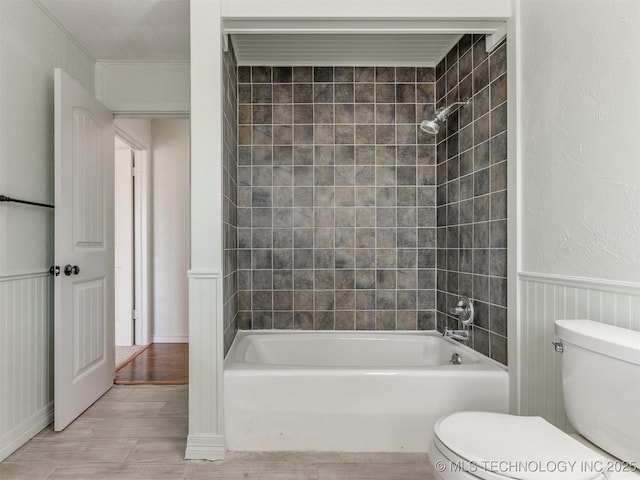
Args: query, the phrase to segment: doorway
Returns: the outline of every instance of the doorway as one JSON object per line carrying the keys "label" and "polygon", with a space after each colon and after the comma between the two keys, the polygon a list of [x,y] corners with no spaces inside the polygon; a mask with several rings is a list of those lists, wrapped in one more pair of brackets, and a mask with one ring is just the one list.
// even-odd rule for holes
{"label": "doorway", "polygon": [[136,119],[122,120],[116,119],[114,123],[115,129],[115,153],[114,157],[115,177],[114,214],[115,218],[114,235],[115,253],[114,257],[115,299],[115,345],[124,347],[143,346],[151,343],[150,327],[151,317],[152,282],[150,264],[151,248],[150,227],[151,223],[150,172],[150,136],[147,132],[149,121]]}
{"label": "doorway", "polygon": [[[135,178],[134,170],[135,166],[135,150],[128,144],[116,135],[115,140],[115,147],[114,180],[115,184],[114,207],[115,224],[114,235],[114,265],[115,295],[115,342],[117,347],[134,347],[141,342],[139,338],[137,343],[134,334],[136,317],[135,302],[135,238],[134,234],[135,224],[134,204]],[[116,370],[120,361],[116,358]]]}
{"label": "doorway", "polygon": [[187,377],[182,367],[174,369],[167,366],[188,365],[188,289],[186,274],[190,264],[190,201],[189,120],[185,118],[116,118],[115,123],[115,256],[116,358],[119,351],[124,351],[120,364],[116,361],[116,383],[130,384],[151,383],[185,384]]}

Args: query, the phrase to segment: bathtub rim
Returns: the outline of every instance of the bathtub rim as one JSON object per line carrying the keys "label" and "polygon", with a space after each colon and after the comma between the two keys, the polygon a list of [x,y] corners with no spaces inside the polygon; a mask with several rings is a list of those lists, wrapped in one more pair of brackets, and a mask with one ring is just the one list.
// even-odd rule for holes
{"label": "bathtub rim", "polygon": [[[269,329],[259,330],[239,329],[224,360],[223,368],[225,372],[229,371],[238,374],[253,372],[259,372],[263,374],[269,372],[283,372],[299,373],[306,371],[318,373],[335,374],[339,372],[346,374],[352,374],[356,372],[360,374],[389,374],[400,371],[408,373],[413,372],[418,375],[422,372],[436,372],[441,371],[447,374],[475,371],[482,372],[489,372],[497,370],[509,373],[508,367],[468,346],[449,338],[443,337],[441,333],[436,330],[401,331],[359,330],[315,330],[293,329]],[[337,337],[342,336],[355,337],[359,335],[388,336],[423,336],[434,337],[464,351],[478,361],[474,363],[457,365],[417,366],[319,366],[304,366],[240,362],[233,359],[237,346],[243,338],[254,335],[259,336],[279,335],[277,334],[295,335],[306,334],[312,336],[326,334]]]}

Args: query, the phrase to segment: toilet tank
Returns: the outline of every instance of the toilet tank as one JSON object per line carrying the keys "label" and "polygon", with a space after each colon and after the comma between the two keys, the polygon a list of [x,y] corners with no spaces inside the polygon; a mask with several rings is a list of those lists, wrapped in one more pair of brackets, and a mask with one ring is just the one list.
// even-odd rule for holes
{"label": "toilet tank", "polygon": [[622,461],[640,465],[640,332],[586,320],[557,320],[555,329],[556,335],[563,343],[562,366],[563,393],[567,417],[575,429],[588,440]]}

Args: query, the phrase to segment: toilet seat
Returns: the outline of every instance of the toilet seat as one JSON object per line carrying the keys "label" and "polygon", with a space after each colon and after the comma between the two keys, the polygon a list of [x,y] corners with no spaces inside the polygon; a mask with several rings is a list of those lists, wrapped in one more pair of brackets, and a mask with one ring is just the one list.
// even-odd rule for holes
{"label": "toilet seat", "polygon": [[[607,465],[610,461],[555,427],[540,417],[526,417],[486,412],[459,412],[439,419],[434,426],[434,445],[449,462],[451,468],[463,468],[473,476],[488,480],[508,479],[513,480],[599,480],[608,477],[598,467]],[[610,478],[621,478],[616,474]]]}

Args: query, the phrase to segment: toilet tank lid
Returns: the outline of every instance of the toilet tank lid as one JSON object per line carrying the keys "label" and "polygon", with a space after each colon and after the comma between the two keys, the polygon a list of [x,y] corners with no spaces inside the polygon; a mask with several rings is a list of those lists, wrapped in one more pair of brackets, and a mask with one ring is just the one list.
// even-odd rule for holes
{"label": "toilet tank lid", "polygon": [[568,343],[576,345],[589,350],[635,364],[640,366],[640,332],[629,330],[625,328],[615,326],[593,321],[580,319],[581,320],[556,320],[555,325],[556,336]]}

